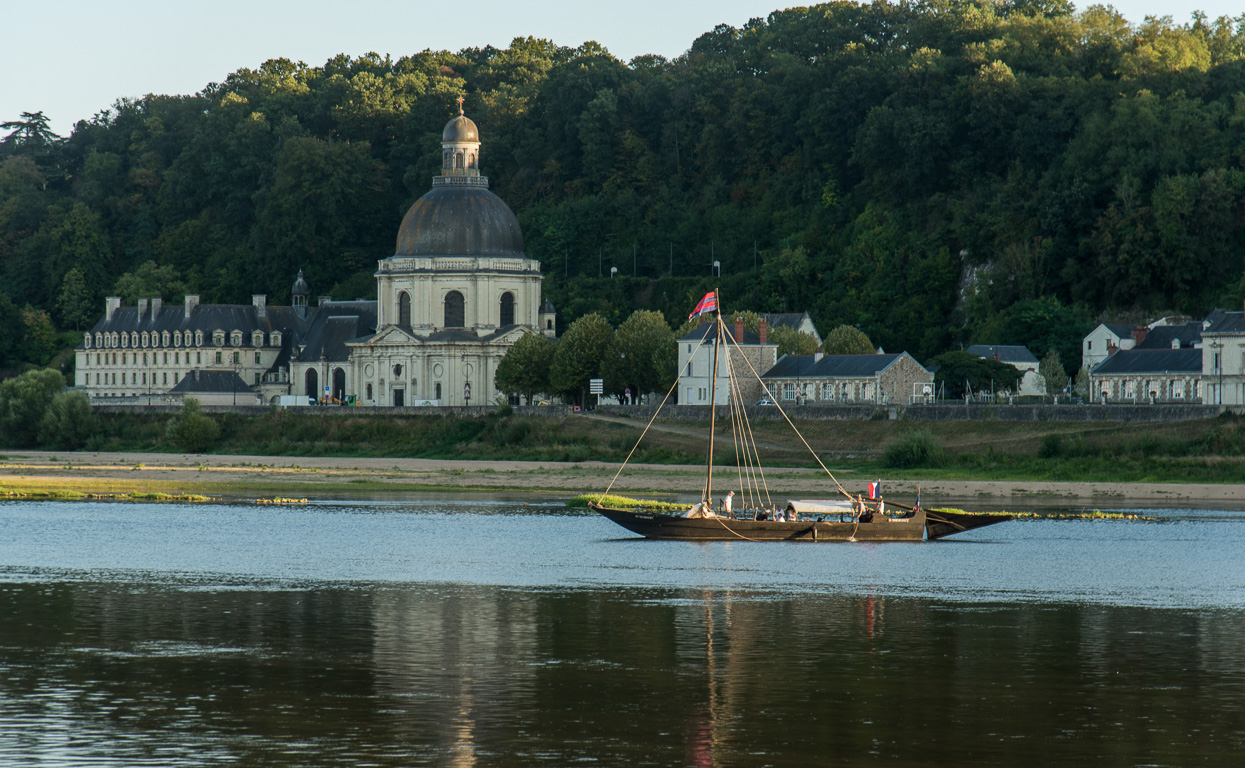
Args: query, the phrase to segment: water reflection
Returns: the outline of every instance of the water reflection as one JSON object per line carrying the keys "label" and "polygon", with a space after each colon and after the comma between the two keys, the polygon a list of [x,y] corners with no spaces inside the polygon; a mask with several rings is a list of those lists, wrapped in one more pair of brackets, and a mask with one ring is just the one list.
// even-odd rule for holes
{"label": "water reflection", "polygon": [[217,592],[80,583],[5,586],[0,595],[0,762],[205,765],[225,760],[267,765],[613,765],[689,766],[855,764],[878,759],[896,764],[1051,765],[1226,763],[1245,746],[1245,656],[1240,642],[1245,616],[1235,611],[1196,612],[1078,605],[964,605],[870,595],[784,598],[719,590],[567,591],[427,587]]}
{"label": "water reflection", "polygon": [[153,507],[96,504],[0,505],[0,764],[162,765],[568,766],[1020,765],[1233,764],[1245,746],[1245,571],[1239,515],[1170,515],[1158,523],[1017,522],[954,541],[912,545],[697,545],[629,540],[600,518],[502,500],[491,506],[465,501],[333,503],[288,510],[241,506]]}

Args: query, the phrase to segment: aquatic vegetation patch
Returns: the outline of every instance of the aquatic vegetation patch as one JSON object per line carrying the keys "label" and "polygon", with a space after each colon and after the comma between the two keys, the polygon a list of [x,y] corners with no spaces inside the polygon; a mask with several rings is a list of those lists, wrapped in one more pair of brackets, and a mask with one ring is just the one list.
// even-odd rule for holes
{"label": "aquatic vegetation patch", "polygon": [[637,499],[622,496],[599,494],[582,494],[575,497],[568,502],[569,507],[587,507],[590,502],[613,508],[636,508],[661,511],[670,510],[680,510],[685,509],[687,505],[679,503]]}

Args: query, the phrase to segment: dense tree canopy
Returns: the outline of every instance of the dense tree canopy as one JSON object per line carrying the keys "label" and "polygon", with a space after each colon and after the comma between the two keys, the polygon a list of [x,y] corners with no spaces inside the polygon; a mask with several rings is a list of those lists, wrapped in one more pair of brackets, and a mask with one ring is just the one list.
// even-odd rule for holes
{"label": "dense tree canopy", "polygon": [[705,290],[720,287],[725,310],[809,311],[819,328],[858,327],[877,346],[926,359],[959,343],[1033,344],[1040,358],[1053,348],[1068,367],[1087,323],[1116,311],[1201,313],[1245,298],[1240,257],[1245,245],[1245,31],[1237,19],[1157,17],[1133,25],[1107,5],[1075,10],[1064,0],[875,1],[791,8],[736,28],[722,25],[700,36],[675,60],[646,55],[623,63],[593,42],[574,48],[519,37],[507,47],[334,58],[317,67],[278,58],[229,75],[194,95],[125,99],[58,138],[39,111],[6,117],[0,142],[0,282],[14,305],[41,308],[66,326],[82,323],[76,306],[119,290],[116,279],[152,261],[210,302],[245,302],[257,291],[282,304],[300,267],[318,292],[358,285],[391,250],[401,217],[439,168],[439,136],[460,92],[484,139],[483,170],[520,218],[529,254],[540,260],[561,328],[594,311],[616,327],[636,309],[658,310],[675,327]]}

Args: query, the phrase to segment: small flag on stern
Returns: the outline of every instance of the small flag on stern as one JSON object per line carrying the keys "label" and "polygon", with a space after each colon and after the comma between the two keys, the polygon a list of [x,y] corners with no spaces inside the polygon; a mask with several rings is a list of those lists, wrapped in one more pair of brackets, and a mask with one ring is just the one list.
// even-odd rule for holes
{"label": "small flag on stern", "polygon": [[717,310],[716,297],[716,292],[710,292],[704,296],[689,315],[689,320],[693,319],[703,314],[716,311]]}
{"label": "small flag on stern", "polygon": [[881,486],[880,481],[868,483],[869,499],[876,499],[881,497]]}

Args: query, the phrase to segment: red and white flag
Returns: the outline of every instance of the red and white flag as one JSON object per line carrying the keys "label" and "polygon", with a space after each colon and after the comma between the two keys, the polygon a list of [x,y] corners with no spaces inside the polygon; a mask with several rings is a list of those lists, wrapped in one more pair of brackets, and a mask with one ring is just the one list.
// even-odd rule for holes
{"label": "red and white flag", "polygon": [[689,320],[693,319],[701,315],[709,312],[713,312],[717,310],[716,296],[716,292],[710,292],[704,296],[689,315]]}
{"label": "red and white flag", "polygon": [[880,481],[868,483],[869,499],[876,499],[881,497],[881,486]]}

